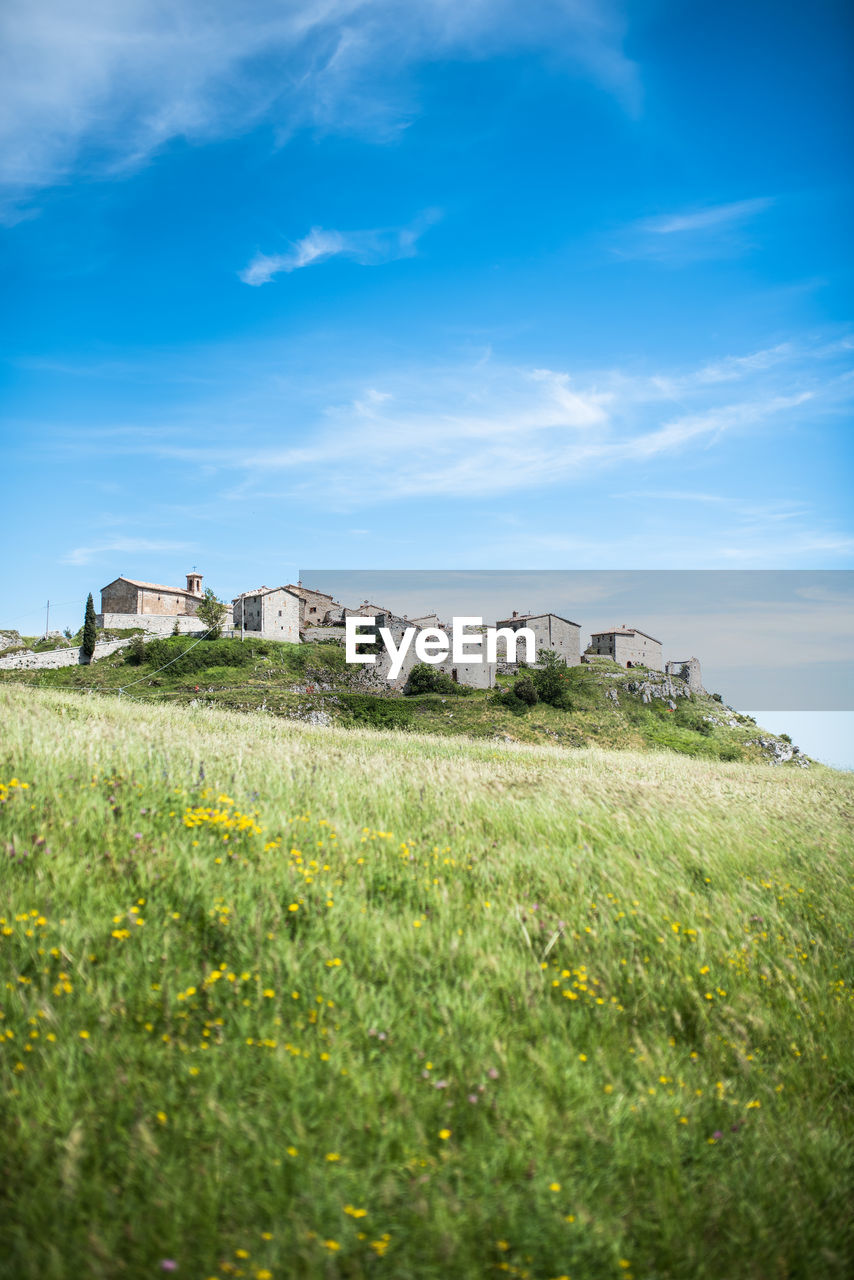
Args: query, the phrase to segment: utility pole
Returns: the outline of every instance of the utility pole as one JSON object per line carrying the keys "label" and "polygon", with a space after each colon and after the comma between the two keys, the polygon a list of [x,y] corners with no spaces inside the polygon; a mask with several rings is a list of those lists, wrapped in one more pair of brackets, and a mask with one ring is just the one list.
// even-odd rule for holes
{"label": "utility pole", "polygon": [[245,606],[245,593],[241,599],[241,642],[244,642],[245,630],[244,626]]}
{"label": "utility pole", "polygon": [[47,637],[49,630],[49,613],[50,603],[48,598],[46,605],[46,616],[45,637]]}

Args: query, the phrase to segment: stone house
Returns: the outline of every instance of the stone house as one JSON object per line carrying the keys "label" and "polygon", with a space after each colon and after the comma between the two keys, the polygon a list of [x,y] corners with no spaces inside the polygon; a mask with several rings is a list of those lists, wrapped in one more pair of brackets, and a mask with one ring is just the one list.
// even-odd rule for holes
{"label": "stone house", "polygon": [[[510,618],[496,622],[496,628],[517,631],[523,628],[527,628],[534,632],[537,657],[542,650],[552,650],[562,657],[566,665],[578,665],[580,661],[580,625],[557,615],[546,613],[537,615],[527,614],[520,614],[514,611]],[[507,643],[499,637],[497,649],[499,661],[507,661]],[[520,643],[517,654],[520,659],[524,659],[524,645]]]}
{"label": "stone house", "polygon": [[242,593],[232,601],[232,618],[235,631],[240,631],[283,642],[300,643],[300,617],[304,601],[290,589],[286,587],[268,588],[263,586],[256,589]]}
{"label": "stone house", "polygon": [[604,632],[591,634],[591,643],[586,652],[591,655],[607,657],[627,668],[639,665],[655,670],[663,670],[662,642],[635,628],[629,628],[624,625]]}
{"label": "stone house", "polygon": [[283,589],[289,591],[300,599],[300,624],[305,627],[339,622],[341,618],[342,608],[332,595],[317,590],[304,587],[301,581],[296,584],[289,584]]}
{"label": "stone house", "polygon": [[96,620],[98,626],[109,628],[124,628],[141,626],[147,631],[168,635],[177,624],[181,631],[204,631],[204,626],[197,616],[198,605],[203,597],[201,574],[193,572],[186,575],[186,589],[141,581],[121,576],[101,589],[101,611]]}

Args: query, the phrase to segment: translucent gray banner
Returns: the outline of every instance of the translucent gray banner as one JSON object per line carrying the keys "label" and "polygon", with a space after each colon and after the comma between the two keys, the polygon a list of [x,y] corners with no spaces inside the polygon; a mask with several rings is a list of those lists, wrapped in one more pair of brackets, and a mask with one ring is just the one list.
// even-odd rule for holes
{"label": "translucent gray banner", "polygon": [[[699,659],[703,685],[734,707],[792,711],[854,711],[854,571],[687,571],[683,570],[611,571],[324,570],[307,568],[299,574],[304,587],[330,597],[337,605],[356,610],[366,603],[405,619],[437,618],[449,627],[454,616],[480,616],[487,626],[513,617],[553,615],[580,624],[579,652],[589,649],[592,637],[616,635],[617,652],[632,653],[627,636],[632,632],[661,641],[661,663]],[[310,620],[322,624],[324,599],[318,595]],[[610,641],[595,640],[600,653]]]}

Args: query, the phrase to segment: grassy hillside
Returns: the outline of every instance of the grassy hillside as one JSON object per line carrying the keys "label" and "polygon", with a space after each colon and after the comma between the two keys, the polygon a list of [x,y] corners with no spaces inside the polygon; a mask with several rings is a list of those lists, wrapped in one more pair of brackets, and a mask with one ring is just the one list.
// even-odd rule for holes
{"label": "grassy hillside", "polygon": [[[660,673],[623,669],[604,659],[569,670],[571,710],[560,710],[541,702],[532,707],[504,705],[494,692],[480,690],[465,698],[431,694],[404,698],[388,690],[379,696],[363,690],[360,673],[345,666],[343,649],[335,643],[291,645],[272,642],[226,640],[197,642],[185,638],[151,641],[138,652],[119,652],[88,667],[75,666],[52,671],[0,671],[0,683],[24,683],[44,688],[119,692],[135,700],[263,712],[303,721],[413,730],[433,734],[573,746],[588,745],[644,749],[666,747],[683,754],[726,760],[759,760],[768,758],[770,749],[759,744],[756,724],[706,695],[675,699],[675,710],[660,696],[645,704],[636,686],[645,679],[662,680]],[[501,688],[511,688],[515,679],[501,676]],[[760,734],[770,743],[775,735]]]}
{"label": "grassy hillside", "polygon": [[474,742],[463,738],[310,726],[285,720],[9,686],[0,689],[0,780],[3,1129],[0,1186],[0,1273],[17,1278],[147,1277],[175,1267],[180,1277],[465,1278],[502,1275],[544,1280],[848,1277],[854,1264],[850,1211],[854,1018],[851,983],[853,778],[819,767],[804,771],[675,755]]}

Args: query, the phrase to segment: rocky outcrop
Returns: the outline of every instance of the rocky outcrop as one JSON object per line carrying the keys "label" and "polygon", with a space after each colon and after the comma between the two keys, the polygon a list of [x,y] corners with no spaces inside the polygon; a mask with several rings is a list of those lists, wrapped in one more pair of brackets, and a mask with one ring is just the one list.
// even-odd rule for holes
{"label": "rocky outcrop", "polygon": [[664,700],[671,704],[671,709],[676,710],[675,698],[684,697],[691,697],[691,690],[683,679],[667,675],[659,678],[650,678],[638,681],[628,681],[624,687],[630,692],[639,694],[643,703],[648,704],[654,699]]}
{"label": "rocky outcrop", "polygon": [[747,745],[759,746],[772,765],[779,765],[791,762],[800,768],[807,768],[811,765],[809,758],[801,754],[798,747],[779,739],[762,736],[749,740]]}

